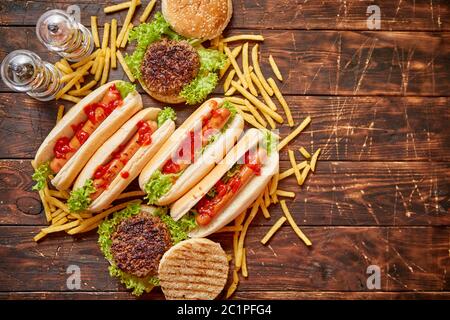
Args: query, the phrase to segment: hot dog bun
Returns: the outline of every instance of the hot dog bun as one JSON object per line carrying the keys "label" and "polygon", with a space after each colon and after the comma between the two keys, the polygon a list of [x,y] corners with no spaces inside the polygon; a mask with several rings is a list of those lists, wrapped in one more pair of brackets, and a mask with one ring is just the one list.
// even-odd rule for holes
{"label": "hot dog bun", "polygon": [[[193,230],[189,235],[191,237],[205,237],[213,233],[229,223],[233,220],[255,200],[260,195],[271,178],[278,171],[279,156],[277,150],[272,150],[270,154],[263,164],[261,170],[261,174],[252,178],[247,185],[240,190],[232,202],[214,217],[208,225],[199,227]],[[219,181],[236,162],[244,156],[247,151],[260,145],[261,147],[264,135],[259,129],[250,129],[218,165],[199,183],[181,198],[173,204],[171,211],[171,215],[174,220],[178,220],[196,205],[201,198]]]}
{"label": "hot dog bun", "polygon": [[[104,192],[89,205],[88,210],[92,212],[98,212],[108,207],[117,197],[139,174],[148,161],[152,158],[162,145],[175,130],[175,123],[171,120],[166,120],[151,136],[151,144],[140,146],[138,150],[134,153],[123,168],[111,182]],[[113,152],[120,146],[126,144],[133,136],[137,131],[137,125],[139,121],[145,121],[152,120],[156,121],[158,114],[161,110],[157,108],[147,108],[137,113],[129,120],[112,136],[97,150],[81,172],[74,184],[74,190],[83,186],[86,180],[91,179],[99,165],[103,165],[109,161]],[[125,178],[121,176],[120,172],[127,172],[129,176]]]}
{"label": "hot dog bun", "polygon": [[[159,199],[157,205],[166,205],[175,201],[179,198],[191,188],[207,174],[225,155],[234,145],[243,131],[244,121],[240,115],[236,114],[234,118],[230,123],[226,131],[220,135],[218,139],[206,148],[202,155],[192,164],[188,167],[174,184],[168,193]],[[212,101],[218,102],[219,107],[225,101],[220,98],[212,98],[204,103],[177,129],[145,167],[139,177],[139,184],[141,189],[144,190],[146,184],[149,180],[154,172],[162,167],[179,148],[186,135],[201,119],[212,111]]]}
{"label": "hot dog bun", "polygon": [[[67,162],[58,173],[51,182],[58,190],[67,190],[72,184],[78,174],[95,151],[125,122],[138,111],[142,108],[142,98],[136,90],[127,95],[122,106],[115,109],[99,126],[87,140]],[[111,85],[120,82],[120,80],[110,82],[98,88],[91,93],[70,109],[51,131],[41,145],[37,152],[34,160],[37,166],[52,159],[54,155],[53,151],[55,144],[60,137],[65,136],[73,136],[73,131],[71,125],[85,121],[87,117],[83,109],[87,105],[100,101],[106,93]]]}

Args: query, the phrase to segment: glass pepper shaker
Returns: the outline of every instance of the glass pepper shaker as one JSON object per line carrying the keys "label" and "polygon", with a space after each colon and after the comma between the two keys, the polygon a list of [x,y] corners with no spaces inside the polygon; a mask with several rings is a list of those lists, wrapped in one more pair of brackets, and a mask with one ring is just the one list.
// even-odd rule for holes
{"label": "glass pepper shaker", "polygon": [[72,62],[79,61],[88,56],[92,53],[94,45],[93,42],[93,38],[89,30],[79,22],[75,21],[74,17],[61,10],[56,9],[45,12],[38,20],[36,27],[36,33],[39,40],[50,50],[57,53],[64,58]]}
{"label": "glass pepper shaker", "polygon": [[36,53],[26,50],[17,50],[8,54],[4,59],[0,67],[1,77],[7,86],[17,92],[25,92],[30,96],[38,100],[47,101],[54,99],[55,95],[62,87],[60,71],[50,63],[43,61]]}

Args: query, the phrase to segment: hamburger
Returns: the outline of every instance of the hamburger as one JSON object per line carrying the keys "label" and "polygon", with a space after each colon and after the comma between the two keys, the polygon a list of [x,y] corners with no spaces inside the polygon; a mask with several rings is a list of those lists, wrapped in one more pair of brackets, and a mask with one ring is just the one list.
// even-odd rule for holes
{"label": "hamburger", "polygon": [[101,250],[105,257],[110,262],[109,271],[110,275],[119,279],[134,295],[139,296],[145,292],[150,292],[155,286],[159,286],[158,270],[160,261],[165,253],[174,245],[186,239],[188,234],[195,226],[194,217],[186,217],[176,223],[167,213],[167,209],[163,207],[153,207],[141,205],[137,202],[116,213],[109,219],[102,222],[99,226],[98,231],[99,237],[98,242]]}
{"label": "hamburger", "polygon": [[196,38],[204,40],[209,40],[221,35],[231,18],[232,14],[232,0],[212,0],[208,1],[198,0],[162,0],[162,13],[165,19],[177,33],[187,38]]}
{"label": "hamburger", "polygon": [[138,79],[145,91],[156,100],[172,104],[185,102],[189,104],[196,104],[202,102],[215,88],[218,82],[218,71],[225,65],[226,56],[218,50],[206,49],[200,46],[199,39],[187,38],[175,32],[164,18],[161,13],[157,13],[151,23],[144,23],[130,30],[129,41],[136,41],[136,50],[124,58],[134,76]]}

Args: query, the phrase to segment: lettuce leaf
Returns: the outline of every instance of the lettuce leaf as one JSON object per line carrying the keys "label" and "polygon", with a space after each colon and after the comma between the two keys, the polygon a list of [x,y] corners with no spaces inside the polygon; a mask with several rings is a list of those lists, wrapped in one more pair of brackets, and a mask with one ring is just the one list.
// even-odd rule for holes
{"label": "lettuce leaf", "polygon": [[170,232],[172,241],[174,245],[188,238],[189,232],[196,228],[197,226],[194,214],[189,213],[185,215],[178,221],[174,221],[171,216],[161,210],[159,211],[155,211],[154,214],[155,215],[161,218],[161,219],[167,226]]}
{"label": "lettuce leaf", "polygon": [[[103,221],[99,226],[98,231],[99,237],[98,242],[101,250],[106,259],[110,262],[109,270],[110,276],[119,278],[122,284],[124,284],[126,288],[131,290],[134,295],[139,296],[145,292],[150,292],[154,286],[160,285],[157,277],[151,276],[144,278],[139,278],[123,271],[115,265],[111,251],[112,242],[111,238],[117,227],[122,221],[139,213],[140,211],[140,203],[135,203],[118,212],[115,213],[111,219]],[[159,212],[159,209],[155,210]]]}
{"label": "lettuce leaf", "polygon": [[120,94],[122,99],[125,99],[128,94],[132,92],[136,89],[136,85],[130,83],[125,81],[121,81],[116,83],[116,87],[118,90]]}
{"label": "lettuce leaf", "polygon": [[[119,278],[121,282],[127,289],[131,290],[134,295],[139,296],[145,292],[150,292],[154,286],[159,286],[159,279],[155,276],[140,278],[123,271],[115,265],[111,249],[112,242],[111,238],[117,227],[122,221],[139,213],[140,211],[140,203],[135,203],[120,211],[115,213],[111,219],[103,221],[99,226],[98,231],[99,237],[98,242],[101,250],[106,259],[110,262],[109,272],[111,276]],[[167,226],[170,232],[173,244],[175,244],[188,238],[188,233],[196,227],[195,218],[191,213],[187,215],[178,221],[174,221],[167,213],[167,208],[161,207],[154,210],[152,214],[160,218]]]}
{"label": "lettuce leaf", "polygon": [[233,119],[237,112],[237,110],[235,106],[229,101],[225,100],[221,107],[229,110],[231,114],[229,121]]}
{"label": "lettuce leaf", "polygon": [[215,73],[209,73],[206,75],[199,75],[190,83],[184,87],[180,93],[180,96],[186,99],[187,104],[193,105],[201,102],[206,99],[207,96],[214,90],[217,85],[218,81],[218,75]]}
{"label": "lettuce leaf", "polygon": [[71,212],[76,212],[84,210],[90,205],[91,201],[90,194],[97,192],[93,184],[93,180],[88,178],[83,186],[70,192],[70,196],[67,202],[68,207]]}
{"label": "lettuce leaf", "polygon": [[169,191],[173,184],[172,180],[174,176],[178,176],[180,174],[163,174],[160,170],[156,170],[152,175],[148,182],[145,184],[144,191],[148,194],[143,198],[150,204],[154,204],[164,195]]}
{"label": "lettuce leaf", "polygon": [[270,156],[272,152],[276,150],[277,144],[277,140],[275,136],[268,130],[264,130],[265,139],[264,140],[263,145],[264,147],[267,151],[268,156]]}
{"label": "lettuce leaf", "polygon": [[227,60],[226,55],[217,50],[209,49],[203,49],[201,48],[197,50],[200,58],[200,73],[204,73],[215,72],[221,69],[225,66]]}
{"label": "lettuce leaf", "polygon": [[170,119],[171,120],[176,120],[176,114],[174,110],[170,107],[165,107],[163,110],[158,113],[157,120],[158,127],[162,127],[160,126],[166,121]]}
{"label": "lettuce leaf", "polygon": [[45,187],[48,177],[48,176],[53,174],[52,170],[50,168],[50,162],[48,161],[39,166],[35,171],[32,176],[32,180],[36,182],[36,183],[32,188],[32,190],[41,190]]}
{"label": "lettuce leaf", "polygon": [[133,75],[137,78],[141,76],[140,67],[147,48],[150,44],[161,39],[162,35],[174,40],[180,40],[183,38],[170,29],[170,25],[164,18],[160,12],[156,13],[151,23],[143,23],[131,30],[129,34],[129,41],[135,41],[137,42],[135,51],[130,55],[126,54],[125,60]]}

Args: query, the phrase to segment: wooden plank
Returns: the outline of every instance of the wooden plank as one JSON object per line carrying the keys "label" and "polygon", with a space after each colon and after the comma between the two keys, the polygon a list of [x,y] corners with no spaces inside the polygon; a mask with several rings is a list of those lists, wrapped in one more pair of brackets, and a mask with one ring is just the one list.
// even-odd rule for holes
{"label": "wooden plank", "polygon": [[[322,149],[321,160],[391,161],[450,161],[450,128],[447,124],[450,120],[450,99],[445,97],[438,98],[416,97],[332,97],[310,96],[287,96],[286,100],[291,107],[295,123],[298,124],[308,115],[312,117],[312,122],[299,137],[289,144],[281,153],[281,159],[288,160],[286,150],[290,148],[296,150],[302,146],[312,153],[318,148]],[[37,149],[55,123],[57,102],[39,102],[23,94],[4,93],[0,102],[0,114],[2,118],[0,125],[0,158],[33,158]],[[175,106],[178,116],[178,125],[191,113],[193,107]],[[143,93],[144,106],[165,106],[165,104],[158,103]],[[280,128],[279,134],[284,137],[292,130],[285,125]],[[63,103],[68,107],[72,103]]]}
{"label": "wooden plank", "polygon": [[[329,291],[237,291],[230,299],[247,300],[324,300],[409,300],[450,300],[450,292],[379,292],[351,292]],[[16,292],[0,293],[0,300],[62,300],[73,300],[77,299],[84,300],[135,300],[136,298],[127,292],[91,292],[69,291],[56,292],[46,291],[39,292]],[[159,290],[154,293],[144,295],[138,300],[156,300],[163,299],[163,295]]]}
{"label": "wooden plank", "polygon": [[[280,182],[280,189],[297,192],[296,198],[287,202],[299,224],[306,225],[368,225],[372,226],[432,225],[450,225],[450,217],[447,213],[450,209],[449,195],[450,175],[450,163],[410,162],[339,162],[319,161],[316,175],[310,175],[302,190],[297,185],[293,176]],[[15,160],[1,160],[0,165],[0,225],[44,225],[45,220],[37,193],[31,191],[32,183],[31,179],[32,169],[29,161]],[[278,205],[270,208],[273,220],[268,221],[260,216],[255,219],[255,223],[261,225],[272,225],[282,213]],[[289,161],[282,161],[281,166],[282,171],[290,167]],[[137,183],[129,187],[138,190]]]}
{"label": "wooden plank", "polygon": [[[266,39],[262,47],[262,69],[266,76],[273,76],[268,61],[268,55],[272,53],[286,79],[281,86],[282,93],[298,95],[379,95],[448,96],[447,81],[449,77],[450,51],[450,33],[400,32],[363,32],[341,31],[319,31],[233,30],[226,35],[246,33],[263,34]],[[0,42],[4,44],[0,59],[13,50],[26,47],[37,52],[45,59],[55,62],[57,57],[48,53],[36,39],[34,27],[2,27],[0,31]],[[121,67],[111,73],[110,79],[125,79]],[[0,82],[0,91],[10,91],[4,84]],[[222,86],[218,86],[217,93],[221,93]],[[17,37],[17,32],[23,36]]]}
{"label": "wooden plank", "polygon": [[[334,0],[301,2],[291,1],[280,2],[268,0],[262,0],[257,2],[241,0],[234,0],[233,5],[234,12],[229,28],[282,29],[304,29],[311,30],[318,29],[367,30],[367,9],[374,2],[367,0],[349,0],[339,3]],[[433,31],[450,30],[450,12],[448,3],[438,0],[430,2],[425,0],[407,1],[386,0],[381,3],[375,3],[380,6],[381,14],[381,30],[428,30]],[[17,1],[7,0],[2,2],[0,13],[0,25],[33,25],[44,11],[40,1],[29,1],[21,0]],[[82,13],[82,23],[89,25],[89,15],[98,15],[101,23],[115,17],[119,17],[120,24],[124,19],[126,11],[110,15],[104,15],[101,9],[106,5],[122,2],[122,0],[107,1],[103,0],[94,2],[85,0],[61,0],[56,3],[48,3],[45,9],[65,9],[71,4],[79,5]],[[160,2],[156,3],[155,12],[160,9]],[[137,13],[144,12],[141,7]]]}
{"label": "wooden plank", "polygon": [[[262,289],[269,291],[313,291],[326,289],[328,291],[368,291],[366,284],[367,277],[366,270],[369,265],[378,265],[381,271],[381,291],[450,291],[448,271],[450,259],[448,255],[450,228],[440,227],[393,228],[377,227],[303,227],[303,231],[309,236],[313,243],[311,249],[304,246],[289,226],[284,226],[272,239],[269,246],[262,246],[259,241],[267,231],[269,227],[251,227],[246,242],[248,257],[249,278],[240,282],[239,291],[258,291]],[[55,236],[36,244],[30,240],[38,227],[0,227],[0,253],[2,257],[0,285],[0,291],[66,291],[67,269],[69,265],[75,264],[81,268],[81,291],[125,291],[123,287],[108,275],[107,263],[100,254],[96,241],[97,235],[93,232],[75,239],[68,236]],[[214,241],[219,241],[226,251],[231,252],[232,240],[229,235],[221,234],[212,237]]]}

